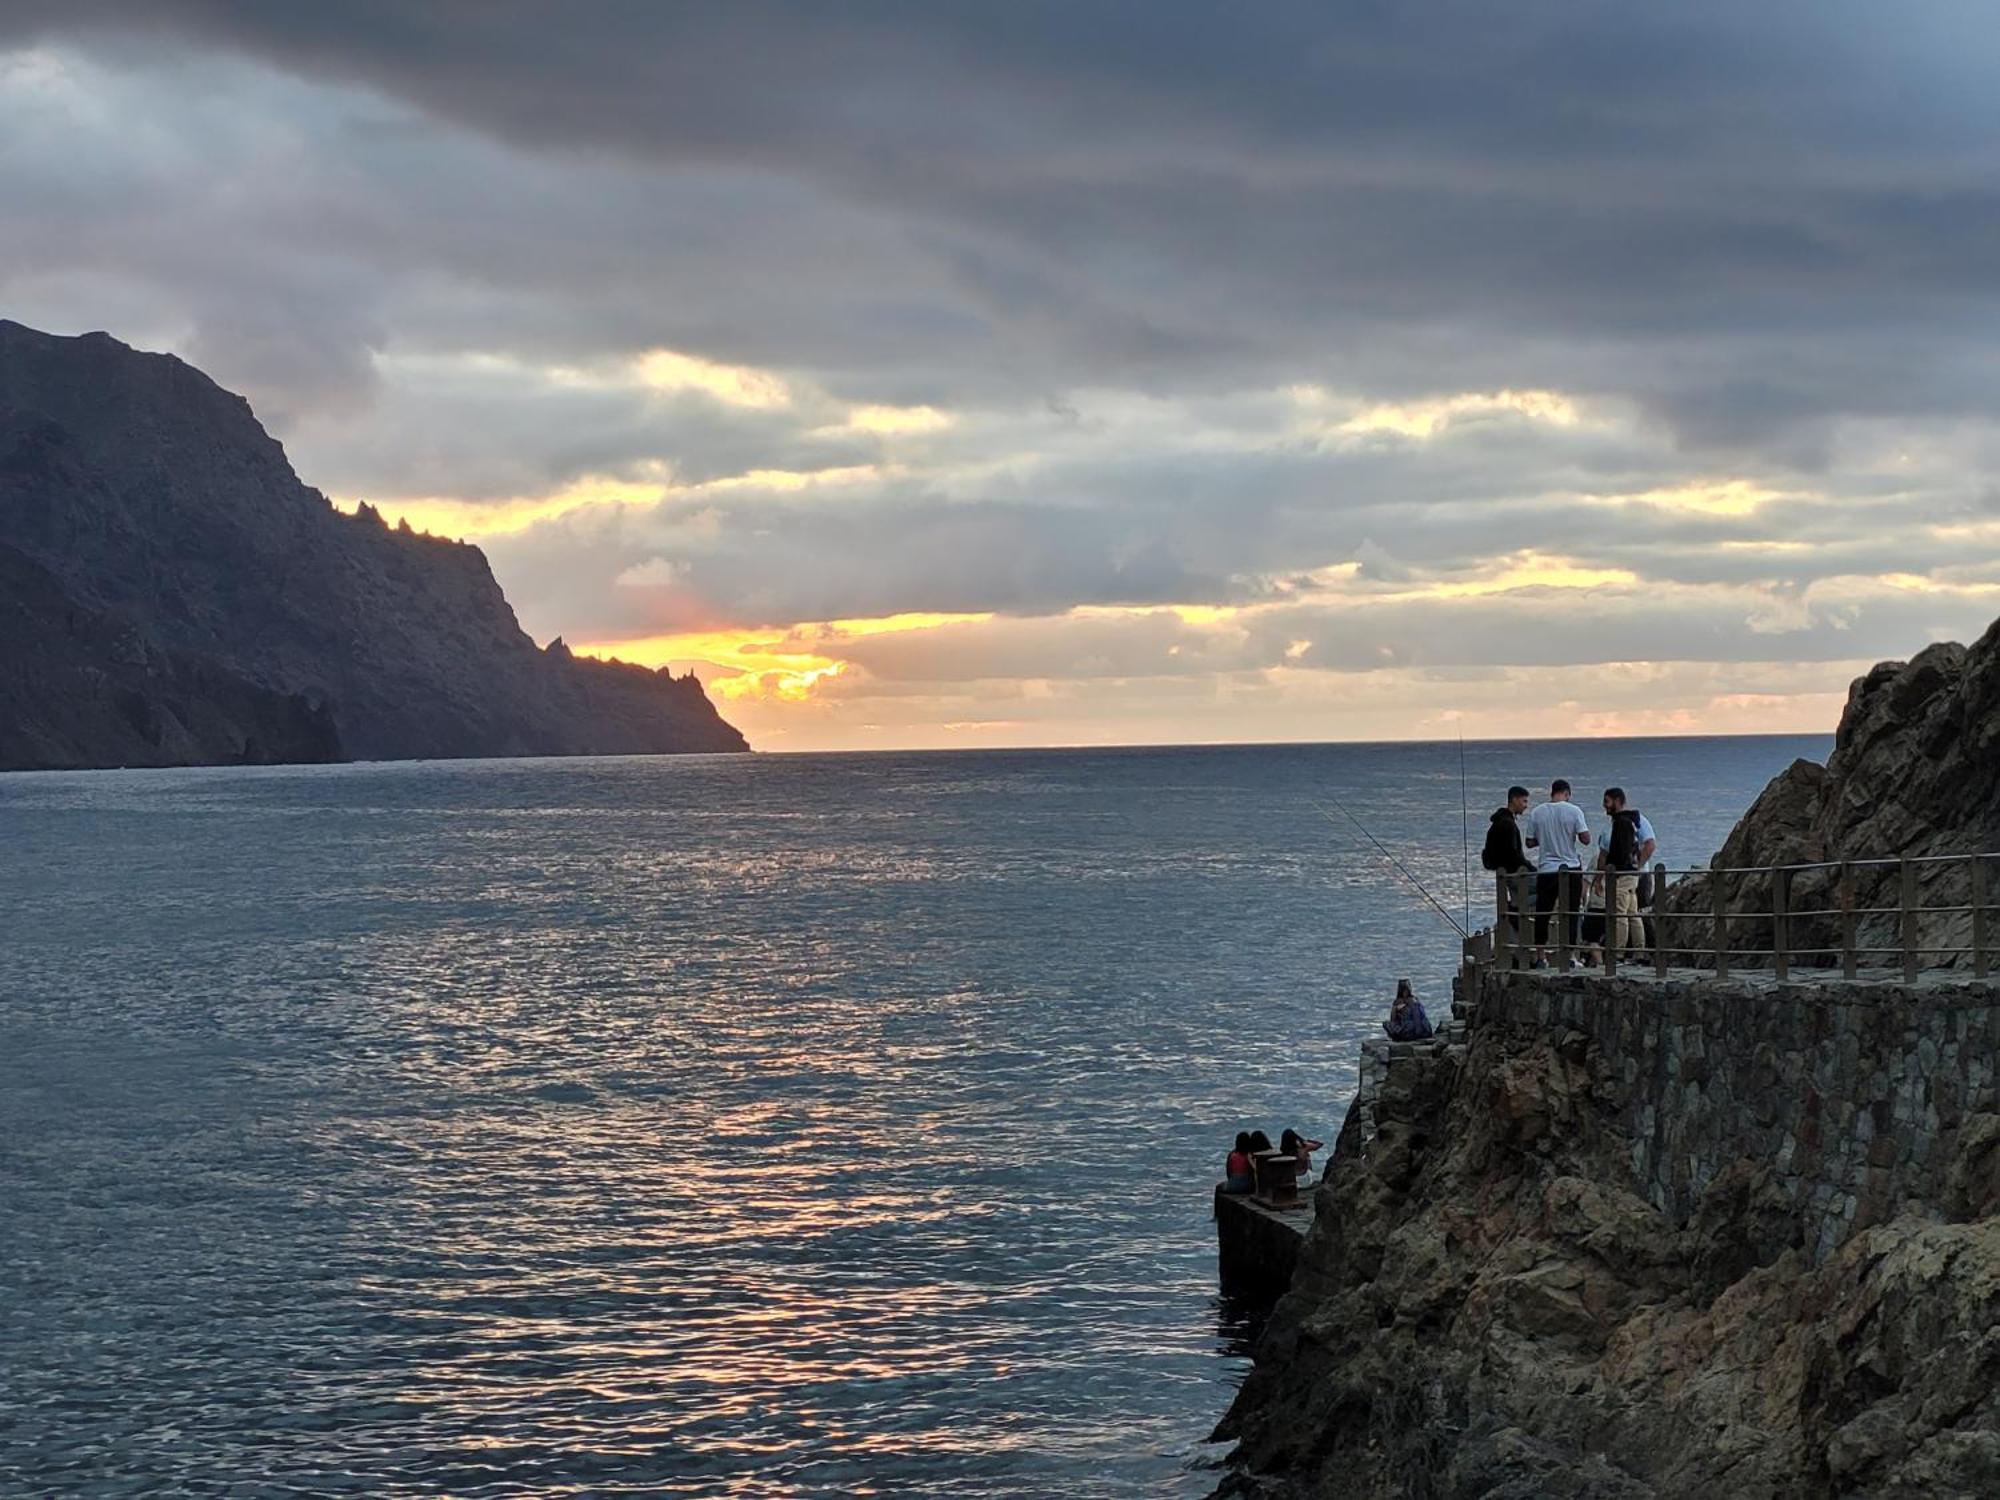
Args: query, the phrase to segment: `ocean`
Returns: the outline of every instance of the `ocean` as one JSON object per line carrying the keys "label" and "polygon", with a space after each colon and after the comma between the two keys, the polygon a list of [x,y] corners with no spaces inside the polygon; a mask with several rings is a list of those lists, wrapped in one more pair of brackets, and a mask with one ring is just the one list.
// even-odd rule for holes
{"label": "ocean", "polygon": [[0,1493],[226,1495],[1203,1495],[1223,1451],[1205,1441],[1244,1372],[1251,1312],[1218,1296],[1209,1191],[1237,1129],[1298,1127],[1331,1142],[1397,976],[1443,1011],[1458,937],[1355,833],[1356,818],[1455,913],[1491,904],[1475,863],[1486,818],[1509,783],[1571,778],[1596,827],[1599,789],[1624,784],[1675,867],[1704,861],[1769,777],[1828,737],[1472,743],[1462,747],[1473,877],[1466,881],[1459,744],[506,761],[7,775],[0,794]]}

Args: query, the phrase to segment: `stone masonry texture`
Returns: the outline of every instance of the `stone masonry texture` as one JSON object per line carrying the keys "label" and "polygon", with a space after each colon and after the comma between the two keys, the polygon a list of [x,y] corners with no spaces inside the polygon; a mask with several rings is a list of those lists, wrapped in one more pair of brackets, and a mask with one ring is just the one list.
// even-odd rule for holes
{"label": "stone masonry texture", "polygon": [[1320,1189],[1298,1269],[1258,1346],[1256,1364],[1218,1434],[1240,1440],[1221,1493],[1268,1496],[1611,1497],[2000,1495],[2000,1099],[2000,986],[1958,978],[1903,985],[1633,978],[1473,971],[1444,1044],[1374,1051],[1366,1096],[1351,1111]]}
{"label": "stone masonry texture", "polygon": [[1698,978],[1664,981],[1492,973],[1483,978],[1479,1025],[1516,1039],[1581,1037],[1598,1062],[1597,1097],[1611,1127],[1628,1139],[1631,1173],[1655,1208],[1684,1224],[1724,1171],[1743,1159],[1770,1166],[1775,1187],[1806,1221],[1806,1247],[1821,1260],[1857,1230],[1892,1219],[1902,1208],[1942,1202],[1958,1136],[1968,1120],[1997,1110],[1995,1059],[2000,1057],[2000,987],[1989,983],[1894,985],[1730,983]]}

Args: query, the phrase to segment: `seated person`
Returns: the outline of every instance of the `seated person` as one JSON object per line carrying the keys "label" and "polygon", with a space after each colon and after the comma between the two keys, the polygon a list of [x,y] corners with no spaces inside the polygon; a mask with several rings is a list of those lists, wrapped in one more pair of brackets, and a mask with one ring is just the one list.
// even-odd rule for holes
{"label": "seated person", "polygon": [[1235,1139],[1234,1149],[1228,1154],[1225,1171],[1224,1192],[1248,1194],[1254,1191],[1254,1175],[1251,1157],[1251,1135],[1247,1132],[1238,1132]]}
{"label": "seated person", "polygon": [[1599,883],[1593,881],[1587,888],[1586,903],[1579,923],[1580,957],[1583,964],[1594,968],[1600,964],[1606,928],[1606,919],[1603,892]]}
{"label": "seated person", "polygon": [[1399,979],[1396,996],[1388,1019],[1383,1023],[1385,1031],[1392,1041],[1413,1041],[1426,1039],[1434,1035],[1434,1030],[1420,1001],[1416,996],[1410,979]]}
{"label": "seated person", "polygon": [[1298,1183],[1303,1187],[1310,1170],[1312,1153],[1323,1146],[1323,1142],[1305,1137],[1294,1129],[1288,1127],[1281,1134],[1280,1149],[1293,1154],[1299,1163]]}

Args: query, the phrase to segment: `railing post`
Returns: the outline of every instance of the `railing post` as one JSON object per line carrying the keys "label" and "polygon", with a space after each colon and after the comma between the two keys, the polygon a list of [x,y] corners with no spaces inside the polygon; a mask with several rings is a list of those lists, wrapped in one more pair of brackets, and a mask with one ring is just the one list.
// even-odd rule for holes
{"label": "railing post", "polygon": [[1502,970],[1511,968],[1511,957],[1508,937],[1507,876],[1503,873],[1496,875],[1496,918],[1493,931],[1494,967]]}
{"label": "railing post", "polygon": [[1504,877],[1510,890],[1517,922],[1521,924],[1521,946],[1529,952],[1530,961],[1539,955],[1539,946],[1535,941],[1534,916],[1532,908],[1533,887],[1531,874],[1523,872]]}
{"label": "railing post", "polygon": [[1657,977],[1664,980],[1668,970],[1667,951],[1664,941],[1663,909],[1666,880],[1666,868],[1663,861],[1655,864],[1652,891],[1652,913],[1651,922],[1654,959]]}
{"label": "railing post", "polygon": [[1781,981],[1789,979],[1788,923],[1791,870],[1787,867],[1776,867],[1773,872],[1773,922],[1774,966],[1776,977]]}
{"label": "railing post", "polygon": [[1988,973],[1986,933],[1986,880],[1983,854],[1973,853],[1969,867],[1970,885],[1972,964],[1975,978],[1986,978]]}
{"label": "railing post", "polygon": [[1604,873],[1605,885],[1605,925],[1604,972],[1607,977],[1614,977],[1617,970],[1620,923],[1616,915],[1619,872],[1607,867]]}
{"label": "railing post", "polygon": [[1723,884],[1721,871],[1711,867],[1711,892],[1715,926],[1713,939],[1714,955],[1717,978],[1726,978],[1728,974],[1728,916],[1726,894]]}
{"label": "railing post", "polygon": [[1917,898],[1915,866],[1907,856],[1900,860],[1900,906],[1904,977],[1907,983],[1915,983],[1919,969]]}
{"label": "railing post", "polygon": [[1560,926],[1557,937],[1557,968],[1567,971],[1570,961],[1570,938],[1571,884],[1567,877],[1570,872],[1561,868],[1558,872],[1556,913]]}
{"label": "railing post", "polygon": [[1850,981],[1858,978],[1858,960],[1856,950],[1856,935],[1857,923],[1851,865],[1844,861],[1840,866],[1839,877],[1840,941],[1843,977]]}

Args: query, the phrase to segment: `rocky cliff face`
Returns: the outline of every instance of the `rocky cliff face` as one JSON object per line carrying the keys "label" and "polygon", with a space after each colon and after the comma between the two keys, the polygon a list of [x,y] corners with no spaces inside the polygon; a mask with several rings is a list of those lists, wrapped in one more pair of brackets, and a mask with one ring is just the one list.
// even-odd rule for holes
{"label": "rocky cliff face", "polygon": [[[1721,869],[1850,861],[1846,880],[1856,909],[1896,906],[1902,872],[1893,866],[1860,862],[2000,849],[2000,621],[1972,645],[1934,644],[1907,662],[1883,662],[1852,684],[1827,765],[1797,761],[1769,785],[1734,829],[1713,863]],[[1925,916],[1919,935],[1927,966],[1963,964],[1970,935],[1970,916],[1962,911]],[[1933,908],[1970,905],[1970,876],[1963,866],[1921,865],[1912,870],[1920,903]],[[1698,917],[1713,907],[1709,877],[1676,885],[1668,909],[1694,914],[1694,920],[1673,925],[1671,942],[1703,946],[1712,941],[1712,927]],[[1828,869],[1797,874],[1788,904],[1793,911],[1833,910],[1839,906],[1839,871]],[[1771,909],[1771,881],[1765,876],[1723,875],[1731,910]],[[1788,940],[1794,949],[1833,949],[1840,941],[1836,918],[1794,918]],[[1894,915],[1878,913],[1860,916],[1855,940],[1863,948],[1894,949],[1901,940]],[[1768,919],[1732,922],[1731,946],[1769,950],[1772,930]],[[1989,902],[2000,902],[2000,861],[1988,866]],[[1803,962],[1835,963],[1830,953]]]}
{"label": "rocky cliff face", "polygon": [[2000,1115],[1992,1058],[2000,1047],[2000,989],[1976,983],[1935,991],[1755,983],[1670,985],[1514,974],[1489,976],[1461,1044],[1414,1050],[1389,1066],[1367,1141],[1353,1112],[1318,1195],[1314,1228],[1222,1433],[1242,1440],[1224,1494],[1284,1496],[1615,1497],[1985,1496],[2000,1493]]}
{"label": "rocky cliff face", "polygon": [[51,574],[14,548],[0,546],[0,768],[319,762],[342,758],[338,732],[323,704],[263,687],[205,657],[162,649],[127,622],[77,605]]}
{"label": "rocky cliff face", "polygon": [[[1226,1493],[1284,1496],[1615,1497],[2000,1495],[2000,986],[1944,974],[1913,986],[1798,982],[1586,978],[1473,970],[1462,1040],[1408,1050],[1342,1132],[1292,1288],[1280,1303],[1222,1433],[1241,1439]],[[1857,863],[2000,849],[2000,624],[1972,646],[1939,645],[1855,682],[1827,766],[1798,762],[1772,781],[1723,846],[1717,870],[1843,861],[1853,907],[1894,905],[1901,868]],[[1771,906],[1770,877],[1719,872],[1673,887],[1669,946],[1710,944],[1715,880],[1735,911]],[[1927,914],[1920,936],[1928,968],[1960,962],[1971,919],[1960,911]],[[1934,908],[1968,903],[1964,867],[1911,866],[1921,900]],[[1840,871],[1797,874],[1790,909],[1837,907]],[[1792,949],[1837,944],[1836,918],[1793,917]],[[1859,945],[1896,950],[1895,916],[1860,915]],[[1729,945],[1769,950],[1770,918],[1737,917]],[[2000,899],[2000,868],[1990,869],[1987,900]]]}
{"label": "rocky cliff face", "polygon": [[222,760],[432,757],[744,750],[742,736],[720,719],[695,679],[539,650],[521,630],[478,548],[386,527],[372,511],[349,517],[301,482],[245,403],[173,357],[138,353],[102,334],[58,339],[0,320],[0,546],[9,550],[10,636],[0,640],[0,766],[189,763]]}

